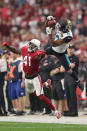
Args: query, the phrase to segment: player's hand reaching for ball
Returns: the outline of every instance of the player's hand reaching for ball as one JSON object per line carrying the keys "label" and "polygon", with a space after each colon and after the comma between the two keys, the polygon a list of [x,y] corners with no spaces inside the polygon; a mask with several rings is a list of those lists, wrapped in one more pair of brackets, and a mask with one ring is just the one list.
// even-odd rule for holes
{"label": "player's hand reaching for ball", "polygon": [[48,16],[46,21],[45,24],[46,27],[54,27],[56,25],[56,21],[55,17],[51,16]]}

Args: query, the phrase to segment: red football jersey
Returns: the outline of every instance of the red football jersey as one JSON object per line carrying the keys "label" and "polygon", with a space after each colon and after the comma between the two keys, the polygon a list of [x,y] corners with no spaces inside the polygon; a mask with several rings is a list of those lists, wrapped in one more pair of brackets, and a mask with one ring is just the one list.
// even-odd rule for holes
{"label": "red football jersey", "polygon": [[[39,69],[40,60],[44,57],[45,56],[45,52],[42,50],[38,50],[34,52],[29,52],[27,47],[25,46],[21,48],[22,55],[23,59],[23,69],[25,74],[30,75],[28,74],[32,75],[36,73],[38,73]],[[41,59],[39,60],[36,60],[35,57],[39,55],[41,55]]]}

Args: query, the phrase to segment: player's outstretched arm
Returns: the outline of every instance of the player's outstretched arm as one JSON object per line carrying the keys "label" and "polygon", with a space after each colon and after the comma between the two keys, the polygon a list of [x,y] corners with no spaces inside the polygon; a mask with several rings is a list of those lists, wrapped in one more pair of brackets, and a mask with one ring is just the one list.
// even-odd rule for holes
{"label": "player's outstretched arm", "polygon": [[55,29],[56,23],[55,17],[51,16],[48,16],[46,21],[45,24],[46,29],[46,33],[50,41],[50,44],[55,47],[61,45],[64,41],[62,39],[55,41],[54,40],[52,36],[53,29]]}
{"label": "player's outstretched arm", "polygon": [[[58,46],[62,45],[62,44],[66,43],[66,44],[72,40],[71,24],[71,21],[67,19],[63,18],[59,20],[59,23],[56,22],[56,18],[52,16],[48,16],[45,24],[46,30],[46,32],[50,41],[50,44],[55,47]],[[60,31],[60,33],[61,37],[59,39],[55,40],[53,38],[53,34],[52,36],[53,32],[53,29],[55,29],[59,31]]]}
{"label": "player's outstretched arm", "polygon": [[71,36],[66,33],[63,34],[63,38],[62,36],[60,39],[56,40],[53,39],[52,34],[53,29],[49,27],[46,27],[46,32],[50,41],[50,43],[53,47],[60,46],[62,44],[70,42],[72,40],[72,36]]}
{"label": "player's outstretched arm", "polygon": [[6,48],[4,49],[6,49],[16,54],[21,54],[21,50],[17,50],[17,49],[11,46],[9,46],[7,42],[4,42],[1,46]]}
{"label": "player's outstretched arm", "polygon": [[59,46],[65,42],[63,41],[65,40],[61,39],[54,41],[52,37],[52,35],[47,36],[49,37],[50,43],[53,47]]}

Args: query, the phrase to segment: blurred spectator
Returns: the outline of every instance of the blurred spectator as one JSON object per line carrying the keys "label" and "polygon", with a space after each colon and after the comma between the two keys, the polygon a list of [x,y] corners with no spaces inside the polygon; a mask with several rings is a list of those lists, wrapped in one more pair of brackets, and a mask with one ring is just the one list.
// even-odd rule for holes
{"label": "blurred spectator", "polygon": [[25,3],[27,1],[25,0],[16,0],[16,5],[19,6]]}
{"label": "blurred spectator", "polygon": [[[5,76],[5,80],[6,90],[7,104],[8,108],[7,106],[8,110],[8,112],[10,112],[11,114],[12,110],[12,104],[10,99],[9,98],[8,85],[8,78],[9,80],[8,75],[8,71],[7,74]],[[8,62],[10,58],[10,52],[6,50],[4,50],[3,53],[3,59],[6,60],[7,66],[8,69]]]}
{"label": "blurred spectator", "polygon": [[[64,114],[66,116],[78,116],[77,99],[76,92],[76,83],[73,77],[71,77],[73,76],[67,73],[65,73],[64,84],[66,92],[67,100],[69,111]],[[70,64],[73,72],[77,73],[77,77],[78,75],[78,69],[79,63],[78,56],[77,58],[74,54],[74,46],[72,45],[70,45],[68,49],[67,48],[69,58],[70,60]]]}
{"label": "blurred spectator", "polygon": [[24,81],[24,77],[21,75],[23,75],[22,72],[23,74],[22,69],[22,65],[21,60],[20,60],[18,55],[11,53],[11,56],[13,60],[9,65],[9,98],[10,98],[12,102],[13,108],[14,113],[16,113],[16,115],[23,115],[25,112],[24,98],[25,94]]}
{"label": "blurred spectator", "polygon": [[[22,34],[19,33],[23,30],[24,30],[24,34],[28,33],[30,34],[25,37],[27,37],[25,41],[30,40],[34,37],[41,40],[42,44],[41,46],[44,47],[47,43],[48,45],[48,40],[44,30],[44,23],[48,15],[54,15],[58,21],[61,17],[65,17],[71,19],[72,23],[72,28],[74,37],[73,42],[75,46],[77,49],[78,50],[77,46],[79,42],[79,48],[80,50],[83,45],[84,47],[84,43],[81,38],[85,36],[86,39],[87,33],[86,29],[87,27],[87,1],[85,0],[64,0],[58,1],[60,0],[54,0],[54,2],[51,0],[31,0],[33,1],[27,0],[15,0],[17,1],[11,0],[4,0],[0,2],[0,41],[2,42],[7,41],[11,44],[17,48],[20,48],[20,42],[23,43]],[[79,59],[82,55],[83,57],[84,58],[79,61],[84,63],[87,59],[87,54],[86,56],[84,52],[81,52],[81,54],[79,54]],[[87,39],[86,42],[87,44]]]}
{"label": "blurred spectator", "polygon": [[87,62],[86,62],[81,71],[81,77],[82,75],[84,79],[83,79],[85,83],[86,93],[85,91],[87,97]]}
{"label": "blurred spectator", "polygon": [[[28,115],[29,113],[29,115],[38,114],[42,112],[43,112],[43,102],[39,100],[35,93],[34,91],[34,93],[30,93],[30,92],[27,88],[27,90],[29,94],[30,108]],[[32,83],[31,85],[30,83],[29,87],[30,89],[30,87],[33,88],[34,88]]]}
{"label": "blurred spectator", "polygon": [[[40,63],[40,68],[39,66],[40,70],[39,75],[40,73],[42,83],[46,82],[49,78],[50,80],[50,72],[52,69],[53,65],[54,61],[53,63],[54,59],[54,58],[51,57],[53,56],[46,56],[46,57],[42,59]],[[49,98],[51,101],[52,95],[52,93],[50,88],[48,86],[48,88],[44,86],[43,88],[45,96]],[[45,109],[44,115],[45,114],[50,114],[51,112],[51,110],[48,106],[44,105]]]}
{"label": "blurred spectator", "polygon": [[8,116],[6,115],[8,115],[6,105],[7,107],[6,101],[7,103],[6,96],[6,89],[5,80],[5,76],[7,72],[7,65],[6,60],[2,58],[3,53],[1,49],[0,52],[0,115]]}
{"label": "blurred spectator", "polygon": [[53,57],[54,61],[54,64],[52,61],[53,67],[52,65],[52,70],[50,71],[50,75],[52,82],[52,89],[53,87],[52,91],[54,103],[56,110],[60,109],[58,108],[61,107],[60,110],[61,113],[63,114],[63,113],[68,111],[68,109],[66,97],[66,93],[64,87],[64,74],[65,70],[63,66],[61,66],[61,64],[57,58]]}

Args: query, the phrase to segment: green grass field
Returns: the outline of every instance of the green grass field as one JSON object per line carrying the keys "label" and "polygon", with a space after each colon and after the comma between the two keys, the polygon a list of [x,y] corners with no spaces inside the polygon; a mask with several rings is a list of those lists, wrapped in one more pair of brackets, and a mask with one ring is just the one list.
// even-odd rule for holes
{"label": "green grass field", "polygon": [[47,124],[43,123],[29,123],[15,122],[0,122],[0,131],[87,131],[87,125],[75,125],[71,124],[73,125],[67,124],[51,124],[45,123]]}

